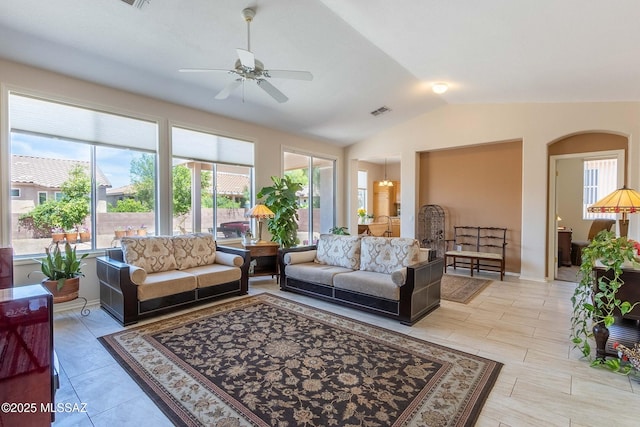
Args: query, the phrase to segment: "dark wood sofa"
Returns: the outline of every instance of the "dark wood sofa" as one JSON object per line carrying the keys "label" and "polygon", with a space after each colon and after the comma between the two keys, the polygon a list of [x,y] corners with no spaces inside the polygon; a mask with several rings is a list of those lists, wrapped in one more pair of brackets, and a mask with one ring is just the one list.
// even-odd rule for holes
{"label": "dark wood sofa", "polygon": [[438,258],[428,261],[423,261],[407,267],[406,280],[405,284],[400,287],[398,301],[352,290],[336,288],[337,287],[298,278],[289,277],[286,272],[285,254],[296,252],[304,252],[317,249],[317,245],[313,245],[279,250],[278,259],[281,290],[302,294],[391,318],[397,319],[403,324],[410,326],[440,306],[441,280],[443,273],[444,259]]}
{"label": "dark wood sofa", "polygon": [[122,324],[127,325],[135,323],[140,320],[178,310],[226,296],[248,294],[248,281],[250,258],[249,251],[242,249],[223,246],[217,246],[216,251],[237,255],[243,258],[242,273],[241,279],[226,283],[187,291],[143,301],[138,301],[138,286],[131,281],[130,270],[131,266],[124,262],[124,255],[121,248],[107,248],[105,256],[97,257],[96,266],[100,289],[100,306]]}

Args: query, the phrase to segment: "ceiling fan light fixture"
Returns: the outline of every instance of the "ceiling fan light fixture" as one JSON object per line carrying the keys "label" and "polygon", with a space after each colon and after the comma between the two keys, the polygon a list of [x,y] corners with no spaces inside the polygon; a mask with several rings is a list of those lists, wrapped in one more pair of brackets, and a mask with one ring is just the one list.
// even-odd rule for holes
{"label": "ceiling fan light fixture", "polygon": [[432,89],[434,93],[438,94],[442,94],[445,93],[448,89],[449,88],[448,84],[440,82],[439,83],[435,83],[432,85]]}

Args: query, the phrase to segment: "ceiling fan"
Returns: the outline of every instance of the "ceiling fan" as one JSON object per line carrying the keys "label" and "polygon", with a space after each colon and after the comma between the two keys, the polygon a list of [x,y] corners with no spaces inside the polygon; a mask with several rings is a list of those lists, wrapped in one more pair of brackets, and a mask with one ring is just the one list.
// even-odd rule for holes
{"label": "ceiling fan", "polygon": [[267,80],[271,78],[278,78],[312,81],[314,76],[308,71],[280,70],[269,70],[265,69],[263,63],[256,59],[251,49],[250,40],[250,25],[256,13],[255,9],[251,8],[246,8],[242,11],[242,15],[247,23],[247,49],[237,48],[238,58],[235,63],[234,68],[230,70],[218,69],[194,68],[185,68],[178,70],[181,72],[225,72],[234,75],[235,79],[220,91],[214,98],[221,100],[227,98],[233,90],[242,85],[248,80],[255,81],[260,88],[280,103],[286,102],[289,98]]}

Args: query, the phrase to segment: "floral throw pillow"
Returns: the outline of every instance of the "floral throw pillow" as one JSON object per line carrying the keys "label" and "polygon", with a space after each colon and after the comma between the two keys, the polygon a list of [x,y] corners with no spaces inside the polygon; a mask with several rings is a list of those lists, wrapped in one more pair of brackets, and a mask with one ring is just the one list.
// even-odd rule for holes
{"label": "floral throw pillow", "polygon": [[360,270],[390,274],[396,270],[416,263],[420,261],[420,247],[418,241],[413,239],[407,238],[363,237],[361,243],[362,249]]}
{"label": "floral throw pillow", "polygon": [[156,236],[154,237],[122,237],[121,242],[125,262],[143,269],[148,273],[153,273],[177,269],[172,238],[168,236]]}
{"label": "floral throw pillow", "polygon": [[179,270],[183,270],[194,267],[213,264],[216,256],[216,243],[212,234],[206,233],[195,233],[186,235],[174,236],[173,240],[176,262]]}
{"label": "floral throw pillow", "polygon": [[327,234],[322,234],[319,239],[317,247],[315,262],[321,264],[325,264],[358,270],[360,267],[360,236],[351,236]]}

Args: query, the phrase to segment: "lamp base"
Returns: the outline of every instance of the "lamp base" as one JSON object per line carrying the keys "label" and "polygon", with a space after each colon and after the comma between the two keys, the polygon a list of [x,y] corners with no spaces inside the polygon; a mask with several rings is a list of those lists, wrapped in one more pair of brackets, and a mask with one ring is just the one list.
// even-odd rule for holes
{"label": "lamp base", "polygon": [[629,221],[628,219],[620,219],[618,222],[619,232],[621,237],[627,237],[628,233]]}

